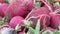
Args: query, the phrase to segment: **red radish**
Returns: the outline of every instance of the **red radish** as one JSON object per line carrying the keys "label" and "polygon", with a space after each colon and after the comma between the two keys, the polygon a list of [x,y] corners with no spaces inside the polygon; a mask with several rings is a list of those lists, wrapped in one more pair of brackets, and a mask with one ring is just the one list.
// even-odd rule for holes
{"label": "red radish", "polygon": [[51,22],[50,20],[51,24],[51,27],[55,28],[56,30],[60,24],[60,14],[51,14]]}
{"label": "red radish", "polygon": [[51,25],[50,23],[51,27],[53,27],[54,29],[58,29],[58,28],[60,24],[60,10],[59,12],[60,8],[58,8],[58,9],[51,13],[50,12],[51,20],[50,18]]}
{"label": "red radish", "polygon": [[33,0],[29,0],[26,6],[27,6],[27,10],[32,10],[33,6]]}
{"label": "red radish", "polygon": [[0,3],[4,3],[4,0],[0,0]]}
{"label": "red radish", "polygon": [[[33,0],[28,0],[28,1],[25,6],[27,6],[28,11],[29,10],[32,10],[33,6]],[[11,3],[15,0],[8,0],[9,2],[10,3]],[[27,0],[25,0],[25,1],[26,1]]]}
{"label": "red radish", "polygon": [[2,16],[4,16],[4,12],[5,12],[8,6],[8,4],[4,3],[0,3],[0,16],[4,17]]}
{"label": "red radish", "polygon": [[22,20],[25,20],[20,16],[16,16],[12,18],[9,24],[12,28],[14,28],[19,24],[21,27],[23,25]]}
{"label": "red radish", "polygon": [[11,13],[12,16],[25,16],[27,14],[27,10],[28,8],[33,9],[31,8],[33,4],[29,2],[33,1],[31,0],[14,0],[14,2],[13,0],[11,4],[10,2],[9,8],[8,6],[7,10],[9,13],[7,14]]}
{"label": "red radish", "polygon": [[42,14],[49,14],[50,11],[49,10],[46,6],[36,9],[34,9],[27,15],[26,19],[28,19],[30,17],[34,16],[38,16]]}
{"label": "red radish", "polygon": [[[50,17],[49,17],[49,11],[47,7],[42,7],[43,8],[37,9],[37,10],[32,10],[30,14],[28,14],[28,16],[26,18],[27,20],[30,20],[33,21],[33,23],[32,26],[34,28],[37,22],[37,20],[41,18],[41,30],[43,28],[44,25],[43,25],[44,23],[46,21],[45,25],[47,24],[47,25],[49,25],[49,20],[50,20]],[[31,19],[29,19],[30,17],[36,17],[36,18],[31,18]],[[44,20],[46,20],[44,21]],[[41,15],[41,16],[40,15]],[[43,15],[43,16],[42,16]],[[38,17],[39,16],[39,17]],[[42,16],[42,17],[41,16]]]}

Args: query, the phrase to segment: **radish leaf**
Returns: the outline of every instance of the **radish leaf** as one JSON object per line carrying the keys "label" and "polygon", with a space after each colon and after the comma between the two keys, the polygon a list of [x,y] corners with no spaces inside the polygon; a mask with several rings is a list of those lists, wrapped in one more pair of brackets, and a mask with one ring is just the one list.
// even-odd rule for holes
{"label": "radish leaf", "polygon": [[39,34],[40,30],[40,20],[38,20],[35,31],[35,34]]}

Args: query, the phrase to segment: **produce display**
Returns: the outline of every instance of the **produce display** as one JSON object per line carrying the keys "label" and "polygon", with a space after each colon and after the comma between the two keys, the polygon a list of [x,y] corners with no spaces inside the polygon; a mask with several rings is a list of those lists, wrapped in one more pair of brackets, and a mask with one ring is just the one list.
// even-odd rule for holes
{"label": "produce display", "polygon": [[0,34],[60,34],[60,0],[0,0]]}

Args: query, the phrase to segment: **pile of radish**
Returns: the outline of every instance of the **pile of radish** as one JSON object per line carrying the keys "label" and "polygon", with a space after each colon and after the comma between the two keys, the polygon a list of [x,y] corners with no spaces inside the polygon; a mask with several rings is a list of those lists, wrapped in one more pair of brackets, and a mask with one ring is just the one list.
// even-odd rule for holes
{"label": "pile of radish", "polygon": [[60,0],[0,0],[0,34],[60,34]]}

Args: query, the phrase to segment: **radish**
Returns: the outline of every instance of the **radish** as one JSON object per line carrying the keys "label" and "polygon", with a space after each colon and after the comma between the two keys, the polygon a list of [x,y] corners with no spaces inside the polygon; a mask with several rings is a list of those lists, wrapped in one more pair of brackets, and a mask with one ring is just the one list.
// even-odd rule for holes
{"label": "radish", "polygon": [[[42,20],[40,22],[41,22],[41,30],[45,25],[49,25],[49,21],[50,21],[49,11],[47,7],[41,7],[40,9],[32,10],[30,14],[28,14],[28,16],[24,19],[31,20],[33,22],[32,27],[34,28],[37,22],[38,19]],[[45,23],[45,25],[43,25]],[[44,21],[44,20],[46,20]],[[32,18],[31,17],[32,17]],[[30,18],[31,18],[31,19]],[[45,22],[46,22],[46,23]]]}
{"label": "radish", "polygon": [[42,14],[49,14],[50,11],[49,10],[46,6],[36,9],[34,9],[29,13],[25,19],[29,19],[27,18],[34,16],[38,16]]}
{"label": "radish", "polygon": [[[28,0],[28,1],[25,6],[27,6],[28,11],[29,10],[32,10],[33,6],[33,0]],[[8,0],[9,2],[10,3],[11,3],[15,0]],[[27,0],[25,0],[25,1],[26,1]]]}
{"label": "radish", "polygon": [[20,32],[17,34],[24,34],[24,32]]}
{"label": "radish", "polygon": [[60,24],[60,10],[59,12],[60,9],[60,8],[54,11],[55,12],[50,13],[51,19],[50,18],[51,25],[50,23],[51,27],[53,27],[54,29],[58,29],[58,27]]}
{"label": "radish", "polygon": [[4,12],[5,12],[8,6],[8,4],[4,3],[0,3],[0,16],[4,17],[2,16],[4,16]]}
{"label": "radish", "polygon": [[29,0],[26,6],[27,6],[27,10],[32,10],[33,6],[33,0]]}
{"label": "radish", "polygon": [[[24,17],[27,13],[28,11],[27,10],[28,8],[32,9],[32,5],[33,5],[31,1],[33,0],[16,0],[12,1],[9,5],[9,7],[7,9],[8,14],[12,13],[11,14],[12,17],[16,16],[20,16]],[[7,15],[7,14],[6,13],[6,15]]]}
{"label": "radish", "polygon": [[51,22],[50,20],[51,24],[51,27],[56,28],[54,29],[58,29],[58,27],[60,24],[60,14],[50,14],[52,15],[51,18]]}
{"label": "radish", "polygon": [[9,24],[12,28],[14,28],[19,24],[21,26],[23,26],[22,20],[25,20],[20,16],[16,16],[12,18]]}
{"label": "radish", "polygon": [[4,0],[0,0],[0,3],[4,3]]}

